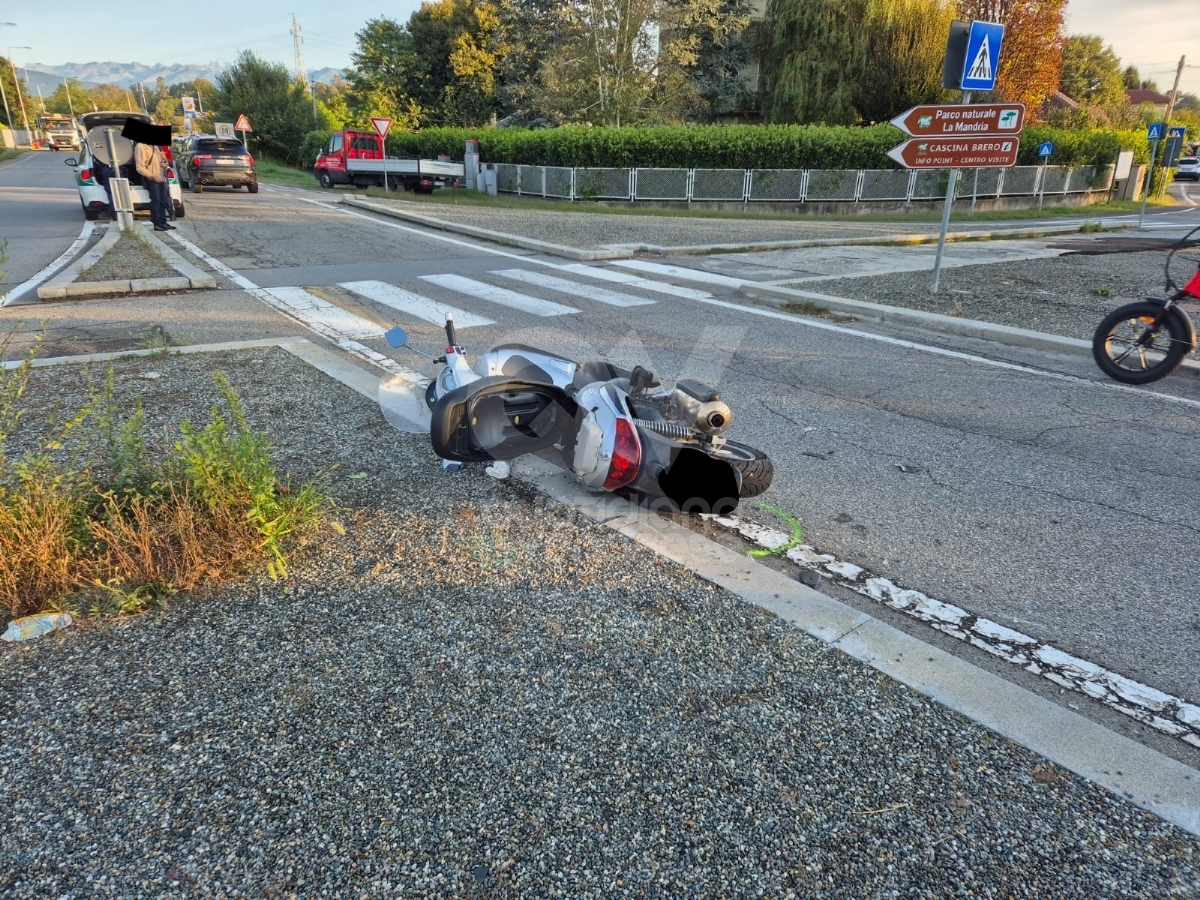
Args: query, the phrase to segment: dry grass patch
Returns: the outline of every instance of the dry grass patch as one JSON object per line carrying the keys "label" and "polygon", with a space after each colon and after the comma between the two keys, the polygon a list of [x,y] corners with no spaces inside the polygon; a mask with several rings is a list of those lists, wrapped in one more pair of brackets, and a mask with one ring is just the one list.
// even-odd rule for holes
{"label": "dry grass patch", "polygon": [[[276,474],[267,437],[250,429],[240,400],[221,372],[213,375],[223,401],[202,428],[182,420],[165,453],[154,458],[147,452],[145,416],[139,401],[127,408],[115,397],[112,367],[101,384],[90,386],[88,403],[69,418],[45,424],[42,444],[12,460],[5,453],[5,442],[23,416],[22,401],[32,361],[27,357],[17,369],[0,370],[0,605],[15,617],[54,608],[78,614],[132,613],[160,603],[179,591],[192,591],[266,569],[274,578],[286,575],[288,554],[323,527],[340,528],[328,515],[332,506],[315,480],[294,487]],[[13,340],[14,331],[0,337],[0,353]]]}

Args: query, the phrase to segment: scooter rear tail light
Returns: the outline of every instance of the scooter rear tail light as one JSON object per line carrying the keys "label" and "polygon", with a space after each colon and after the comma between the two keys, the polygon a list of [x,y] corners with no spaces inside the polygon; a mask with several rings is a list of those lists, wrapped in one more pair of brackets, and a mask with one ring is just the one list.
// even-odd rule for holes
{"label": "scooter rear tail light", "polygon": [[636,479],[641,464],[641,445],[633,425],[626,418],[617,418],[616,423],[616,432],[613,450],[613,455],[608,474],[603,484],[603,490],[610,491],[625,487]]}

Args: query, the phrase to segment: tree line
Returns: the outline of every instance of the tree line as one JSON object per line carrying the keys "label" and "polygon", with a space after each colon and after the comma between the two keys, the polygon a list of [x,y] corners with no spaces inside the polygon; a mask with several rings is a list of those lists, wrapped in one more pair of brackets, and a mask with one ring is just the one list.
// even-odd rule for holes
{"label": "tree line", "polygon": [[[1154,111],[1129,109],[1123,90],[1143,81],[1097,37],[1065,35],[1066,0],[428,0],[403,23],[387,17],[371,18],[359,31],[345,76],[311,87],[283,66],[245,52],[213,82],[144,86],[133,92],[107,85],[87,91],[77,82],[65,82],[47,101],[48,109],[143,108],[165,121],[183,125],[180,96],[195,96],[208,116],[198,127],[247,115],[259,147],[281,161],[309,163],[330,128],[366,127],[372,115],[391,117],[397,130],[498,124],[537,127],[570,124],[625,126],[728,122],[869,124],[886,121],[915,104],[958,100],[958,94],[942,88],[942,63],[950,22],[956,18],[1004,22],[1006,30],[996,91],[974,99],[1026,103],[1030,122],[1046,116],[1055,125],[1128,128]],[[1046,103],[1060,88],[1080,105],[1052,112]],[[1186,117],[1194,99],[1187,95],[1177,104]]]}

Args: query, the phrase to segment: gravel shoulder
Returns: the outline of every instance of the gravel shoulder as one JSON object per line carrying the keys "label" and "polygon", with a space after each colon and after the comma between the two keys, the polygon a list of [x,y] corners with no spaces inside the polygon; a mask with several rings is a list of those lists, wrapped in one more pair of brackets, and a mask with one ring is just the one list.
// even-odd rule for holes
{"label": "gravel shoulder", "polygon": [[[940,277],[939,294],[930,293],[931,271],[893,273],[882,276],[784,282],[780,286],[856,300],[953,316],[1090,341],[1100,318],[1119,306],[1149,296],[1163,296],[1165,250],[1095,254],[1074,252],[1055,258],[944,268]],[[1172,270],[1177,281],[1187,281],[1189,263],[1176,259]],[[1200,328],[1200,307],[1191,302],[1183,307]]]}
{"label": "gravel shoulder", "polygon": [[[256,426],[271,434],[280,468],[300,479],[323,473],[347,529],[304,550],[284,583],[263,578],[175,601],[168,610],[0,648],[0,770],[13,774],[0,785],[0,895],[7,897],[894,897],[1200,897],[1200,841],[798,632],[735,597],[518,484],[494,481],[475,468],[453,477],[440,471],[424,438],[392,432],[374,404],[275,349],[249,352],[127,360],[116,362],[118,392],[142,400],[155,433],[185,417],[200,424],[217,398],[210,371],[226,372]],[[56,366],[32,374],[23,442],[59,403],[72,409],[87,387],[76,369]]]}

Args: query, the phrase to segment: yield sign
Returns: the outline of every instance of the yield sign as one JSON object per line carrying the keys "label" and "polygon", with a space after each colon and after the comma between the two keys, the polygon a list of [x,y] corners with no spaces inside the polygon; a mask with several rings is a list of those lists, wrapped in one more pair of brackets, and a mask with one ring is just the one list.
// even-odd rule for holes
{"label": "yield sign", "polygon": [[243,131],[253,131],[247,118],[244,114],[240,114],[235,124],[236,130]]}
{"label": "yield sign", "polygon": [[371,121],[375,129],[381,138],[386,138],[394,119],[386,117],[372,117]]}

